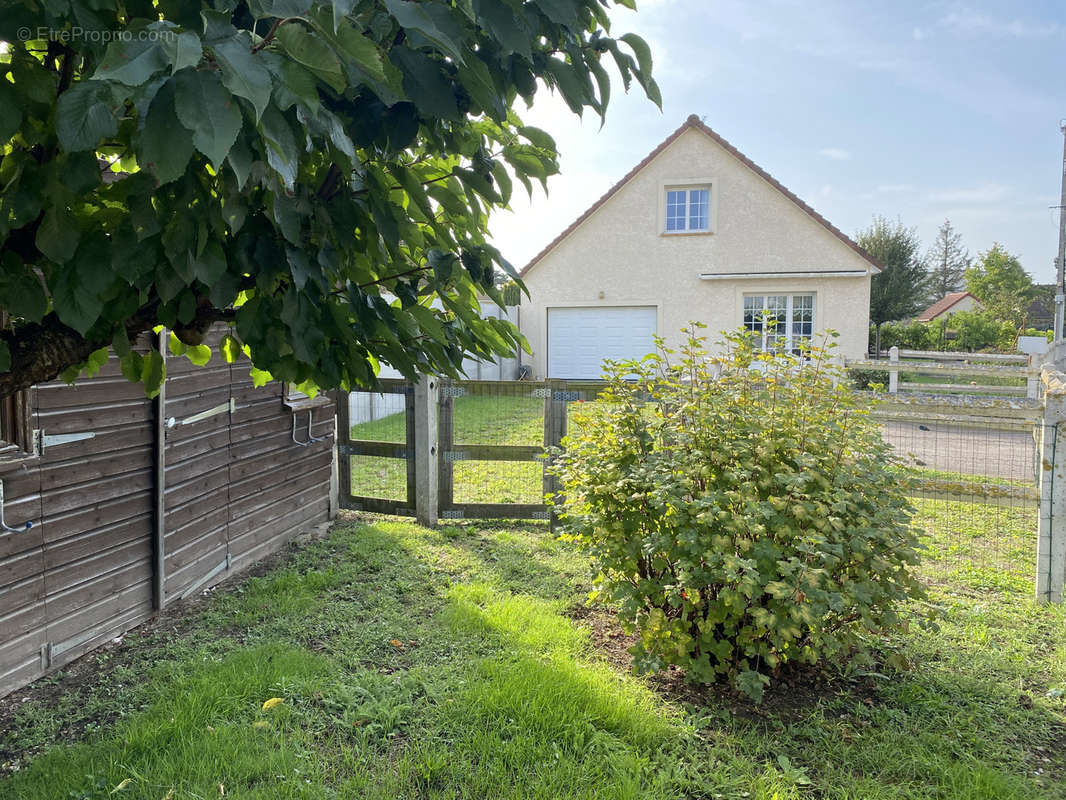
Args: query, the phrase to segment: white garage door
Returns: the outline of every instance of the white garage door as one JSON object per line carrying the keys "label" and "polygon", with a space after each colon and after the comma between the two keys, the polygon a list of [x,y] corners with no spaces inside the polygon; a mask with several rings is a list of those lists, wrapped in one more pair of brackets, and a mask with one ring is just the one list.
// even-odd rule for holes
{"label": "white garage door", "polygon": [[548,333],[548,376],[553,378],[596,379],[602,376],[602,361],[607,358],[616,360],[638,358],[654,351],[653,337],[657,329],[657,312],[655,307],[581,307],[577,308],[549,308],[547,317]]}

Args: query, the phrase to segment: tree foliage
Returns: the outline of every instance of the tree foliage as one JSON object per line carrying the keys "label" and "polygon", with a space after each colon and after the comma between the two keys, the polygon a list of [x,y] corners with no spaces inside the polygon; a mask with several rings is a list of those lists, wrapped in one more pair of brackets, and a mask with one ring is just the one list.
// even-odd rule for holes
{"label": "tree foliage", "polygon": [[966,287],[992,315],[1017,327],[1024,326],[1027,306],[1033,295],[1034,289],[1031,277],[1024,269],[1017,258],[996,242],[988,251],[978,254],[978,260],[965,271]]}
{"label": "tree foliage", "polygon": [[970,263],[969,253],[961,245],[961,235],[955,232],[950,220],[945,220],[938,231],[937,237],[927,253],[925,259],[928,271],[926,283],[930,301],[934,302],[953,292],[959,291],[965,285],[964,274]]}
{"label": "tree foliage", "polygon": [[666,349],[640,360],[608,365],[610,384],[598,402],[585,404],[575,413],[565,452],[554,456],[565,499],[561,514],[563,533],[585,547],[592,555],[596,596],[617,606],[623,625],[641,636],[633,651],[637,668],[645,672],[680,664],[695,683],[726,681],[755,699],[786,666],[849,656],[861,643],[864,632],[881,632],[901,625],[897,605],[923,591],[910,569],[917,561],[917,539],[909,523],[909,505],[893,468],[894,460],[864,402],[846,388],[827,348],[809,348],[800,356],[755,353],[749,337],[731,336],[724,355],[711,360],[694,329],[679,356]]}
{"label": "tree foliage", "polygon": [[604,114],[611,94],[610,64],[627,90],[634,81],[658,104],[649,48],[636,34],[609,37],[609,9],[615,3],[632,8],[633,0],[207,0],[75,0],[58,4],[25,0],[5,10],[0,31],[0,305],[9,322],[0,339],[0,397],[84,363],[101,348],[113,346],[126,373],[156,390],[162,377],[157,354],[144,358],[129,349],[132,337],[162,324],[185,345],[197,348],[207,327],[220,320],[233,324],[222,354],[229,359],[244,351],[264,376],[326,388],[370,384],[381,360],[412,376],[417,370],[458,374],[463,358],[513,352],[522,339],[509,323],[479,317],[479,295],[501,304],[496,275],[515,271],[485,235],[489,210],[507,206],[515,181],[528,191],[558,170],[555,144],[549,133],[524,125],[511,106],[548,88],[559,93],[574,112]]}
{"label": "tree foliage", "polygon": [[872,276],[870,320],[878,331],[883,323],[902,319],[914,314],[921,309],[926,296],[925,279],[925,268],[920,257],[920,243],[915,229],[905,227],[900,221],[892,222],[883,217],[875,217],[871,226],[857,235],[857,243],[883,264],[883,272]]}

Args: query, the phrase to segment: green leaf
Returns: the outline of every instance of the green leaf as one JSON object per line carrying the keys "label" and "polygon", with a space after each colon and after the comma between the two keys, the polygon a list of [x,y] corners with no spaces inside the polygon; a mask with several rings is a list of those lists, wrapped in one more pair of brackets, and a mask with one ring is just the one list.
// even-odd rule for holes
{"label": "green leaf", "polygon": [[[109,80],[133,87],[141,86],[153,75],[170,65],[170,55],[157,38],[148,37],[144,38],[135,35],[127,39],[119,39],[110,43],[100,64],[93,76],[92,80]],[[165,32],[160,38],[167,38]]]}
{"label": "green leaf", "polygon": [[227,334],[223,336],[219,346],[219,352],[225,362],[231,364],[236,362],[240,357],[242,352],[240,342],[233,335]]}
{"label": "green leaf", "polygon": [[103,306],[98,294],[89,290],[82,282],[80,273],[73,269],[64,269],[59,271],[51,286],[53,303],[56,313],[61,321],[84,335],[100,317]]}
{"label": "green leaf", "polygon": [[507,3],[499,0],[474,0],[474,8],[478,22],[499,44],[502,54],[517,53],[527,61],[532,61],[531,44],[534,38],[524,20],[519,20],[514,11]]}
{"label": "green leaf", "polygon": [[273,375],[269,372],[252,367],[249,374],[253,381],[253,386],[256,388],[260,388],[273,380]]}
{"label": "green leaf", "polygon": [[6,373],[10,371],[11,367],[11,356],[8,344],[5,340],[0,339],[0,373]]}
{"label": "green leaf", "polygon": [[464,61],[461,49],[464,31],[447,6],[435,3],[425,3],[414,0],[384,0],[386,7],[400,25],[409,32],[415,31],[460,64]]}
{"label": "green leaf", "polygon": [[532,126],[520,126],[518,129],[519,134],[536,146],[550,151],[555,152],[557,147],[554,139],[551,135],[539,128]]}
{"label": "green leaf", "polygon": [[736,684],[737,688],[749,697],[757,704],[761,703],[764,693],[765,687],[769,685],[770,681],[767,676],[753,670],[744,670],[739,673],[736,678]]}
{"label": "green leaf", "polygon": [[536,5],[551,21],[569,28],[576,33],[580,27],[578,13],[578,4],[573,0],[536,0]]}
{"label": "green leaf", "polygon": [[638,71],[647,77],[651,77],[653,60],[651,50],[647,43],[638,35],[634,33],[626,33],[619,37],[619,41],[625,42],[632,50],[636,56],[638,67]]}
{"label": "green leaf", "polygon": [[132,382],[140,382],[143,368],[143,357],[137,351],[131,351],[120,359],[120,368],[121,372],[126,379]]}
{"label": "green leaf", "polygon": [[236,36],[215,42],[211,46],[216,59],[221,67],[222,82],[233,94],[249,100],[255,109],[257,121],[261,118],[270,100],[272,85],[270,73],[262,61],[250,52],[250,43],[246,36]]}
{"label": "green leaf", "polygon": [[110,94],[105,83],[91,81],[81,81],[76,83],[59,96],[56,107],[56,132],[61,146],[68,152],[72,152],[94,148],[103,138],[116,135],[118,129],[118,123],[110,107]]}
{"label": "green leaf", "polygon": [[443,119],[458,120],[460,116],[451,83],[444,75],[441,63],[406,47],[395,47],[389,56],[403,74],[403,86],[406,93],[423,113]]}
{"label": "green leaf", "polygon": [[220,167],[233,144],[241,128],[242,116],[235,100],[214,72],[195,70],[185,70],[176,74],[173,79],[175,95],[174,102],[176,114],[183,126],[192,131],[193,145],[209,159],[216,169]]}
{"label": "green leaf", "polygon": [[276,37],[293,60],[311,70],[333,85],[335,89],[343,89],[343,79],[340,62],[337,56],[321,37],[310,34],[306,29],[296,24],[287,24],[278,29]]}
{"label": "green leaf", "polygon": [[109,347],[105,346],[92,352],[87,360],[82,367],[82,372],[89,377],[95,376],[99,371],[107,362],[110,356]]}
{"label": "green leaf", "polygon": [[156,177],[160,185],[168,183],[183,175],[194,149],[191,133],[181,125],[174,108],[174,81],[168,81],[157,93],[149,108],[144,128],[139,137],[138,164]]}
{"label": "green leaf", "polygon": [[266,146],[267,161],[280,176],[286,188],[291,190],[294,186],[298,168],[299,153],[291,127],[283,114],[272,104],[262,116],[260,127]]}
{"label": "green leaf", "polygon": [[209,346],[201,344],[188,347],[185,353],[186,358],[196,366],[203,366],[207,364],[211,358],[212,352]]}
{"label": "green leaf", "polygon": [[503,122],[506,117],[507,110],[506,99],[497,88],[485,63],[472,52],[468,52],[466,60],[458,69],[459,78],[468,91],[472,99],[478,103],[486,114],[496,121]]}
{"label": "green leaf", "polygon": [[10,82],[4,79],[0,79],[0,106],[7,110],[0,117],[0,145],[6,143],[20,128],[23,117],[22,109],[18,107],[18,95]]}
{"label": "green leaf", "polygon": [[35,241],[38,250],[55,263],[64,263],[74,255],[80,238],[77,222],[73,215],[62,206],[54,205],[48,208],[37,231]]}
{"label": "green leaf", "polygon": [[175,356],[180,356],[184,355],[188,347],[185,343],[181,341],[173,331],[170,331],[168,338],[168,348],[170,353]]}
{"label": "green leaf", "polygon": [[142,361],[140,379],[144,386],[146,395],[150,398],[157,396],[166,376],[166,369],[164,357],[156,350],[152,349],[144,356]]}
{"label": "green leaf", "polygon": [[209,287],[214,285],[227,270],[227,260],[222,247],[217,239],[211,239],[204,248],[199,257],[195,258],[192,263],[192,272],[195,278]]}
{"label": "green leaf", "polygon": [[572,111],[580,116],[585,106],[591,99],[588,93],[587,88],[581,76],[584,74],[581,69],[554,57],[546,58],[547,69],[561,93],[565,101]]}
{"label": "green leaf", "polygon": [[317,113],[320,107],[320,100],[315,77],[310,71],[291,61],[287,60],[281,62],[277,76],[281,83],[275,87],[275,100],[280,110],[284,111],[297,103],[303,103],[313,114]]}
{"label": "green leaf", "polygon": [[163,37],[163,46],[167,51],[172,66],[171,71],[175,73],[187,67],[196,67],[202,59],[203,53],[200,37],[194,31],[184,31],[176,35],[172,34]]}

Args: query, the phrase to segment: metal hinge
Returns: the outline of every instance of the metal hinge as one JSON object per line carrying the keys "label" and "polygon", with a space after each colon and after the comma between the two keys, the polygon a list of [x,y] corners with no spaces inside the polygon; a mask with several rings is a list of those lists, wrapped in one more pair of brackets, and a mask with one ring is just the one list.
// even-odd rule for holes
{"label": "metal hinge", "polygon": [[443,397],[461,397],[466,395],[466,389],[459,386],[445,386],[440,391],[440,395]]}
{"label": "metal hinge", "polygon": [[467,459],[467,454],[462,451],[445,451],[442,455],[444,461],[451,462],[465,460]]}
{"label": "metal hinge", "polygon": [[575,402],[581,399],[581,393],[577,391],[555,391],[551,394],[554,401],[567,402]]}
{"label": "metal hinge", "polygon": [[63,434],[46,434],[43,429],[33,429],[33,453],[38,456],[42,455],[48,448],[64,444],[95,438],[95,432],[86,432]]}
{"label": "metal hinge", "polygon": [[535,520],[550,520],[550,513],[546,511],[540,512],[532,512],[531,518]]}
{"label": "metal hinge", "polygon": [[447,510],[441,512],[439,516],[443,519],[463,519],[465,515],[462,510]]}
{"label": "metal hinge", "polygon": [[551,394],[551,389],[546,387],[532,390],[530,394],[532,398],[544,399],[548,398]]}

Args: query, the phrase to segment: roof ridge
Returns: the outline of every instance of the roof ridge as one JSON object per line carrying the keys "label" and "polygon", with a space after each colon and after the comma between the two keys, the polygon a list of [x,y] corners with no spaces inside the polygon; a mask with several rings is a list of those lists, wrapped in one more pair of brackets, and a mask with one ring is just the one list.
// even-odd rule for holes
{"label": "roof ridge", "polygon": [[708,136],[760,177],[783,194],[796,205],[879,271],[883,270],[884,265],[756,163],[702,121],[700,117],[693,113],[675,130],[540,251],[520,270],[519,275],[524,276],[544,257],[601,207],[636,175],[686,131],[695,128]]}

